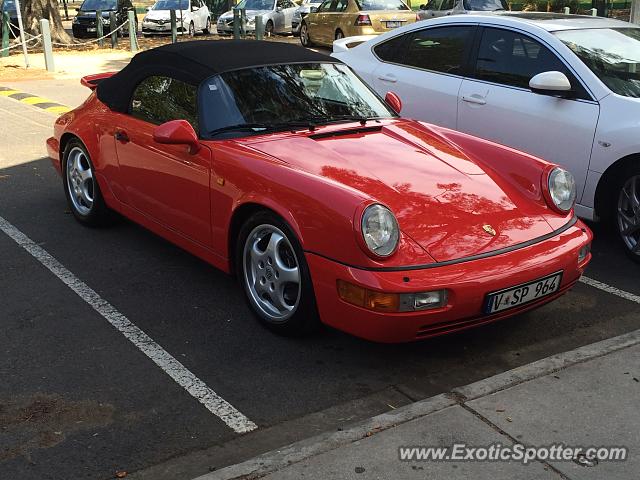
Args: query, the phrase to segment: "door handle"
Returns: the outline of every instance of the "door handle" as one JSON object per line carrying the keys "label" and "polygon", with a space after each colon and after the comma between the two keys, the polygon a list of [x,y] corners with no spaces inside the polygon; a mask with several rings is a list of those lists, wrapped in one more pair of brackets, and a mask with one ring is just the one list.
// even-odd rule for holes
{"label": "door handle", "polygon": [[378,78],[379,80],[387,82],[393,83],[397,82],[397,78],[392,74],[385,74],[383,75],[379,75]]}
{"label": "door handle", "polygon": [[480,105],[485,105],[486,103],[486,99],[476,94],[474,94],[470,96],[462,96],[462,100],[469,103]]}
{"label": "door handle", "polygon": [[130,140],[126,132],[119,130],[115,132],[114,136],[115,140],[124,143],[128,143]]}

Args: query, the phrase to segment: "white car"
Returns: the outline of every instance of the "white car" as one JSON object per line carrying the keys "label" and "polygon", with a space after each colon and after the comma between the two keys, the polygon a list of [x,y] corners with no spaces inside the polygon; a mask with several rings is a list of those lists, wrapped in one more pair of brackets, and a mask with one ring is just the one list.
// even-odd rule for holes
{"label": "white car", "polygon": [[[292,19],[298,5],[291,0],[243,0],[234,8],[239,9],[245,9],[247,21],[246,28],[247,33],[255,33],[255,17],[261,15],[265,31],[265,35],[269,36],[275,33],[287,34],[292,32]],[[218,19],[217,26],[217,32],[221,35],[229,35],[233,34],[233,9],[221,15]]]}
{"label": "white car", "polygon": [[155,34],[171,34],[171,25],[170,10],[176,10],[176,17],[177,33],[192,36],[197,32],[201,32],[207,34],[211,32],[211,18],[209,10],[206,4],[201,0],[158,0],[153,6],[149,8],[147,13],[144,17],[142,23],[142,32],[144,36]]}
{"label": "white car", "polygon": [[[403,115],[496,141],[563,165],[575,175],[578,193],[577,214],[589,220],[608,220],[616,227],[630,256],[640,262],[640,27],[620,21],[595,17],[538,13],[462,15],[418,22],[371,39],[350,49],[347,44],[359,43],[347,38],[334,42],[334,55],[350,66],[382,96],[392,90],[404,101]],[[539,186],[529,186],[533,195],[540,195]]]}

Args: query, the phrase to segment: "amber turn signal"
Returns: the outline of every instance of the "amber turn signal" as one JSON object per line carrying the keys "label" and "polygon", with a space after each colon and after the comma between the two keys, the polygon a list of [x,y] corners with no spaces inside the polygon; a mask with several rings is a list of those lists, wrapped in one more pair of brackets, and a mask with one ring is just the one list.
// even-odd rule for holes
{"label": "amber turn signal", "polygon": [[383,312],[402,312],[438,308],[444,306],[447,301],[447,295],[446,290],[441,290],[419,293],[402,294],[381,292],[369,290],[354,284],[341,280],[337,280],[337,288],[339,297],[346,302],[355,305],[371,310]]}

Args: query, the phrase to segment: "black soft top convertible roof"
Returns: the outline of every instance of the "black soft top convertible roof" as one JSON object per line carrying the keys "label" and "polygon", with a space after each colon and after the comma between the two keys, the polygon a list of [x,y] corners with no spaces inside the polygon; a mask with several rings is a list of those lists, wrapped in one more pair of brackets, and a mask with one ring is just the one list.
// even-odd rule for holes
{"label": "black soft top convertible roof", "polygon": [[204,80],[216,74],[235,70],[269,65],[299,63],[340,63],[337,59],[296,45],[279,42],[247,40],[204,40],[170,44],[142,52],[134,56],[130,63],[118,73],[100,82],[97,88],[98,99],[114,111],[126,112],[134,89],[146,77],[156,75],[167,76],[197,86]]}

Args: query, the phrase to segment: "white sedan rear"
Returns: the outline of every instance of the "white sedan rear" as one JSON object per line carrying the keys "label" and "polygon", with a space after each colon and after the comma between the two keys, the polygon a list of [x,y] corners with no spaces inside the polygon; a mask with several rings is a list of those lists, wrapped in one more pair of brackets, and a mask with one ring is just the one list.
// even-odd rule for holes
{"label": "white sedan rear", "polygon": [[353,48],[346,48],[354,39],[342,39],[334,43],[334,55],[350,66],[382,96],[393,90],[404,102],[403,115],[465,132],[496,141],[560,164],[571,170],[576,179],[578,192],[577,215],[592,220],[609,220],[617,229],[627,251],[635,260],[640,261],[640,27],[625,22],[595,17],[538,13],[463,15],[418,22],[371,39]]}

